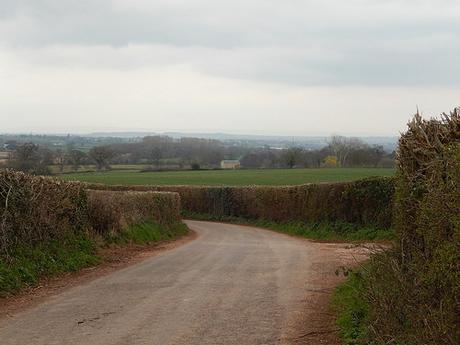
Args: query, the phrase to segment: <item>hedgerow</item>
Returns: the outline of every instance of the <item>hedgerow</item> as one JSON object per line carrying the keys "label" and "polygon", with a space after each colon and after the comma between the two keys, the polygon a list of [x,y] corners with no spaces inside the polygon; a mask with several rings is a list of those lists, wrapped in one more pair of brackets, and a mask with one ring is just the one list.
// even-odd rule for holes
{"label": "hedgerow", "polygon": [[184,233],[184,228],[180,222],[180,199],[178,193],[89,191],[86,185],[76,182],[65,182],[49,178],[33,176],[9,170],[0,171],[0,297],[16,291],[25,285],[34,284],[40,277],[78,269],[98,262],[97,245],[109,242],[116,238],[123,238],[124,240],[145,241],[160,239],[168,239]]}
{"label": "hedgerow", "polygon": [[317,222],[344,222],[386,229],[390,228],[392,223],[392,210],[394,191],[394,178],[371,178],[360,181],[343,183],[312,184],[296,186],[277,187],[259,186],[235,187],[170,186],[138,186],[87,184],[88,188],[104,190],[167,191],[180,193],[182,210],[190,214],[207,214],[214,217],[242,217],[248,219],[264,219],[278,222],[299,221],[308,223]]}
{"label": "hedgerow", "polygon": [[[354,339],[348,339],[349,343],[419,345],[452,345],[460,343],[460,109],[456,109],[449,114],[443,114],[441,119],[423,120],[418,113],[409,124],[408,130],[400,139],[397,159],[398,167],[396,181],[395,214],[394,220],[397,239],[394,249],[375,255],[361,272],[361,279],[354,297],[366,303],[365,313],[355,321],[359,328],[368,330],[365,338],[362,332],[356,332]],[[343,328],[343,334],[353,334],[348,331],[354,325],[350,323]],[[344,308],[350,314],[357,310],[350,304]]]}
{"label": "hedgerow", "polygon": [[5,170],[0,172],[0,254],[7,254],[9,249],[19,246],[30,246],[51,240],[58,240],[69,236],[87,231],[88,226],[87,205],[87,194],[83,185],[77,182],[69,183],[45,177],[35,177],[19,172]]}
{"label": "hedgerow", "polygon": [[131,226],[144,223],[148,221],[152,221],[167,229],[180,221],[180,201],[178,193],[160,192],[142,192],[128,191],[124,192],[116,191],[100,191],[88,190],[88,217],[90,228],[95,231],[100,235],[113,235],[121,232],[125,229]]}

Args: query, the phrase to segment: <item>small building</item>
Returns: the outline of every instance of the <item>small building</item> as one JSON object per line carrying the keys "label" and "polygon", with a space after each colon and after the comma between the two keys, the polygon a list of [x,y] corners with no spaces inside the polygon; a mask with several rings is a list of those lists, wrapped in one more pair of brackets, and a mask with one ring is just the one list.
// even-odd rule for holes
{"label": "small building", "polygon": [[224,169],[239,169],[240,167],[240,161],[238,160],[222,160],[221,163],[221,168]]}

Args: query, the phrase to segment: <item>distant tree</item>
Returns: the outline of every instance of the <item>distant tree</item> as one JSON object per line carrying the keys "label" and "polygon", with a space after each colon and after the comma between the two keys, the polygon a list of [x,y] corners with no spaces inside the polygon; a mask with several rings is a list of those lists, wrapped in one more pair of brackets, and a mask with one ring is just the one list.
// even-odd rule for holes
{"label": "distant tree", "polygon": [[80,167],[84,162],[87,156],[83,151],[75,149],[70,149],[67,154],[68,160],[74,170],[78,170]]}
{"label": "distant tree", "polygon": [[384,155],[384,156],[379,163],[380,166],[386,168],[393,168],[395,167],[396,159],[396,153],[394,150],[392,153]]}
{"label": "distant tree", "polygon": [[63,150],[59,149],[54,152],[55,162],[59,167],[60,172],[62,173],[64,169],[64,167],[66,163],[67,157]]}
{"label": "distant tree", "polygon": [[246,168],[255,168],[260,167],[262,166],[263,154],[259,152],[251,152],[245,155],[244,155],[240,161],[241,165]]}
{"label": "distant tree", "polygon": [[337,158],[337,164],[339,167],[343,167],[347,166],[348,158],[351,152],[360,148],[366,146],[360,139],[356,138],[349,138],[342,136],[332,136],[327,143],[329,147],[333,153]]}
{"label": "distant tree", "polygon": [[309,168],[319,168],[321,165],[322,157],[324,156],[320,150],[306,150],[303,152],[302,159],[302,163],[304,167]]}
{"label": "distant tree", "polygon": [[110,159],[114,157],[114,151],[110,148],[106,146],[95,146],[97,147],[93,147],[89,152],[89,155],[94,161],[98,170],[106,169],[110,169],[110,167],[109,163]]}
{"label": "distant tree", "polygon": [[385,155],[385,152],[383,146],[374,145],[374,146],[370,148],[372,166],[377,167],[382,160]]}
{"label": "distant tree", "polygon": [[160,166],[160,161],[163,156],[161,147],[157,146],[154,146],[149,149],[149,156],[150,164],[155,165],[158,167]]}
{"label": "distant tree", "polygon": [[327,168],[334,168],[338,166],[338,161],[336,156],[329,155],[331,156],[327,156],[323,159],[322,166],[322,167]]}
{"label": "distant tree", "polygon": [[301,157],[302,152],[302,148],[289,148],[283,152],[283,154],[282,158],[287,166],[292,169],[299,161]]}
{"label": "distant tree", "polygon": [[41,149],[38,145],[31,143],[25,143],[16,146],[16,149],[12,153],[10,157],[9,166],[14,169],[33,174],[40,175],[46,175],[50,174],[50,169],[49,171],[48,165],[52,163],[52,155],[49,150]]}

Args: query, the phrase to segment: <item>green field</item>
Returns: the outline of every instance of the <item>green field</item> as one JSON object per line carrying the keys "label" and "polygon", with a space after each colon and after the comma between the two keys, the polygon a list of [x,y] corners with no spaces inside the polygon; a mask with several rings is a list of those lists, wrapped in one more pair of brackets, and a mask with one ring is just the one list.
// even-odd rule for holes
{"label": "green field", "polygon": [[223,170],[179,171],[151,172],[127,171],[117,171],[115,170],[104,172],[79,173],[60,175],[60,177],[66,180],[74,180],[99,183],[112,184],[139,185],[227,185],[231,186],[244,185],[293,185],[309,183],[350,181],[373,176],[394,176],[394,170],[381,168],[336,168],[324,169],[281,169]]}

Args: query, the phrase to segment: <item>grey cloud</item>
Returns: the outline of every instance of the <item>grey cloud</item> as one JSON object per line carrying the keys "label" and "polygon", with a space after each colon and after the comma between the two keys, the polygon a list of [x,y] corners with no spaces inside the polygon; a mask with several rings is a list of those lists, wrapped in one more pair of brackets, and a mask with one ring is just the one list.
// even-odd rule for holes
{"label": "grey cloud", "polygon": [[[55,63],[83,63],[89,66],[104,64],[118,68],[135,68],[141,66],[177,63],[188,64],[201,71],[215,76],[303,85],[460,85],[457,57],[460,53],[460,3],[447,0],[378,1],[374,0],[285,1],[263,0],[218,2],[214,1],[142,0],[111,1],[107,0],[85,1],[42,0],[36,1],[0,1],[2,10],[0,14],[0,41],[10,49],[25,49],[46,50],[43,59]],[[146,49],[140,55],[136,57],[136,49]],[[61,48],[68,54],[59,54]]]}

